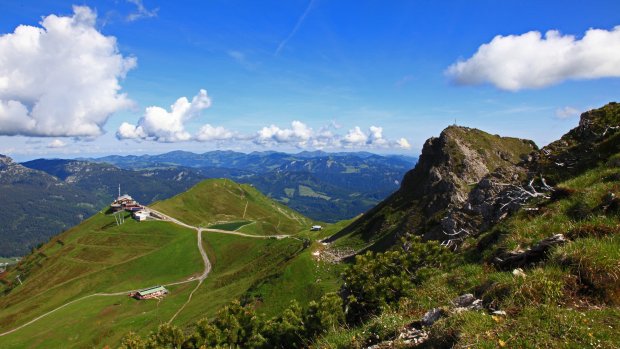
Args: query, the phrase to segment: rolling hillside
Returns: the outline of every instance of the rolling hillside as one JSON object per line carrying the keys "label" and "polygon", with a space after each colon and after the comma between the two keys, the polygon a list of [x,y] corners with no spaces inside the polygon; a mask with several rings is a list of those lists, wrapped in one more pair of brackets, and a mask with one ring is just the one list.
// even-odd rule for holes
{"label": "rolling hillside", "polygon": [[226,223],[239,223],[238,230],[242,232],[263,235],[294,234],[302,230],[308,230],[312,224],[311,220],[283,205],[275,202],[264,195],[251,185],[243,184],[238,184],[230,180],[222,179],[211,179],[199,183],[187,191],[162,202],[157,202],[152,205],[155,209],[159,210],[184,222],[196,226],[217,228]]}
{"label": "rolling hillside", "polygon": [[[138,223],[128,218],[123,225],[117,227],[113,217],[100,213],[55,238],[24,258],[15,268],[2,275],[4,296],[0,298],[0,332],[10,330],[66,303],[97,293],[123,293],[119,296],[97,296],[79,301],[38,323],[24,329],[26,334],[33,330],[31,337],[19,332],[0,339],[1,347],[35,346],[44,343],[61,347],[60,343],[72,343],[75,333],[90,333],[93,337],[83,334],[73,343],[81,345],[97,345],[97,341],[124,328],[123,321],[101,321],[99,315],[109,309],[120,319],[142,325],[158,324],[157,318],[143,317],[142,312],[156,314],[158,308],[126,302],[126,292],[133,289],[186,280],[190,276],[199,274],[203,267],[196,245],[194,231],[170,223],[160,222]],[[139,314],[137,319],[127,319]],[[24,284],[19,284],[17,275]]]}
{"label": "rolling hillside", "polygon": [[[36,348],[44,344],[49,348],[117,346],[122,336],[130,330],[143,335],[156,328],[160,323],[174,319],[174,324],[182,326],[214,314],[224,305],[235,299],[259,305],[268,313],[275,313],[285,308],[293,298],[305,303],[319,298],[326,292],[337,289],[339,268],[315,261],[310,252],[316,245],[317,236],[307,230],[312,221],[285,207],[272,201],[248,185],[240,185],[228,180],[206,180],[185,193],[155,205],[156,209],[187,223],[214,227],[202,232],[202,242],[212,269],[203,283],[199,282],[199,276],[205,267],[196,244],[196,230],[165,221],[136,222],[128,217],[122,225],[117,226],[113,217],[102,211],[75,227],[57,236],[23,259],[18,265],[1,275],[0,322],[0,344],[2,348]],[[128,291],[163,284],[171,293],[161,300],[138,301],[127,296]],[[285,234],[297,234],[295,238],[268,238],[267,235]],[[238,232],[249,236],[231,235]]]}

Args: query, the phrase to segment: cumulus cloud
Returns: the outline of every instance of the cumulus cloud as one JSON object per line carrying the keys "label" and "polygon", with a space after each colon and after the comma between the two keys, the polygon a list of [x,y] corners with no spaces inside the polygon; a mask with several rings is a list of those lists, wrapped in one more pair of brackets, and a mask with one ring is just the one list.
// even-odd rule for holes
{"label": "cumulus cloud", "polygon": [[55,139],[46,146],[49,148],[61,148],[66,146],[67,144],[67,143],[59,139]]}
{"label": "cumulus cloud", "polygon": [[383,138],[383,128],[378,126],[371,126],[366,133],[357,125],[344,134],[336,132],[341,126],[333,123],[320,128],[316,131],[303,122],[298,120],[291,122],[290,126],[283,128],[274,124],[263,127],[254,133],[244,134],[219,126],[205,124],[194,134],[190,133],[185,127],[187,121],[200,111],[210,106],[210,102],[204,89],[190,102],[184,97],[180,98],[171,106],[169,111],[159,107],[149,107],[136,125],[125,122],[121,124],[117,132],[117,139],[124,139],[147,140],[161,142],[196,141],[201,142],[223,142],[227,141],[248,142],[263,146],[291,146],[299,148],[331,149],[352,148],[366,149],[377,148],[392,148],[409,149],[410,145],[406,139],[390,140]]}
{"label": "cumulus cloud", "polygon": [[207,90],[201,89],[197,95],[193,97],[191,102],[185,97],[181,97],[171,106],[169,111],[163,108],[156,106],[147,107],[143,116],[136,125],[123,122],[116,133],[117,138],[122,139],[147,139],[162,142],[171,142],[186,141],[192,138],[190,134],[185,128],[185,123],[194,117],[198,115],[201,111],[210,107],[211,101],[207,94]]}
{"label": "cumulus cloud", "polygon": [[609,31],[601,29],[589,29],[580,40],[571,35],[562,35],[556,30],[549,31],[543,36],[540,32],[532,31],[521,35],[497,36],[489,43],[481,45],[475,54],[467,60],[461,60],[452,65],[445,72],[458,84],[470,85],[490,83],[503,90],[515,91],[527,88],[541,88],[568,80],[591,79],[607,77],[620,77],[620,25]]}
{"label": "cumulus cloud", "polygon": [[131,101],[121,92],[119,81],[124,78],[127,72],[136,66],[136,58],[124,57],[120,54],[114,37],[104,35],[95,28],[96,14],[89,7],[73,6],[73,16],[48,15],[40,23],[41,27],[20,25],[11,34],[0,35],[0,135],[96,137],[103,133],[103,127],[112,113],[131,106]]}
{"label": "cumulus cloud", "polygon": [[377,146],[383,146],[387,145],[388,141],[384,139],[382,134],[383,132],[383,127],[372,126],[369,128],[370,132],[370,133],[368,141],[369,144]]}
{"label": "cumulus cloud", "polygon": [[294,144],[298,146],[305,146],[312,136],[313,134],[313,130],[305,124],[296,120],[291,123],[291,129],[282,129],[272,124],[268,127],[263,127],[258,133],[255,139],[255,143],[262,144],[284,144],[282,143]]}
{"label": "cumulus cloud", "polygon": [[562,108],[558,108],[555,112],[555,116],[560,119],[565,119],[570,118],[576,116],[580,114],[580,112],[578,109],[568,106],[566,106]]}
{"label": "cumulus cloud", "polygon": [[365,145],[367,140],[368,140],[368,136],[357,126],[353,127],[355,128],[349,130],[347,134],[343,137],[342,143],[346,146],[360,146]]}
{"label": "cumulus cloud", "polygon": [[391,142],[383,137],[383,128],[376,126],[370,126],[368,134],[360,129],[361,128],[357,126],[347,132],[341,141],[341,145],[345,147],[361,147],[380,148],[389,147],[396,144],[395,142]]}
{"label": "cumulus cloud", "polygon": [[205,124],[205,125],[201,127],[195,137],[199,141],[203,142],[212,141],[219,141],[230,140],[234,138],[234,133],[220,126],[215,127],[209,124]]}
{"label": "cumulus cloud", "polygon": [[407,139],[403,138],[401,138],[396,141],[396,143],[397,147],[403,149],[411,149],[411,146]]}

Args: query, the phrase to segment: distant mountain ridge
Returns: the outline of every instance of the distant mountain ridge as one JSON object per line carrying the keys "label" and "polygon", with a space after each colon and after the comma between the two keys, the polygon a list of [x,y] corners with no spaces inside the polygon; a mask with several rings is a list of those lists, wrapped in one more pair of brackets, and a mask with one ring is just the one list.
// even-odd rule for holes
{"label": "distant mountain ridge", "polygon": [[[245,173],[228,174],[224,173],[221,177],[229,178],[239,182],[252,184],[268,196],[316,220],[333,222],[353,217],[371,208],[398,188],[403,175],[416,164],[417,158],[403,155],[379,155],[367,152],[343,152],[329,153],[322,151],[305,151],[293,154],[272,151],[244,153],[229,151],[213,151],[200,154],[183,151],[175,151],[159,155],[123,156],[111,156],[88,160],[113,164],[122,168],[138,170],[161,168],[180,167],[210,172],[217,168],[221,171],[237,170]],[[208,176],[204,178],[213,178],[216,176]]]}
{"label": "distant mountain ridge", "polygon": [[206,152],[201,154],[181,150],[155,155],[133,155],[121,156],[115,155],[97,158],[82,158],[78,160],[109,163],[124,168],[132,169],[173,165],[187,167],[221,167],[261,172],[267,172],[271,166],[280,165],[288,161],[323,158],[358,158],[362,159],[379,158],[397,161],[413,166],[417,162],[417,157],[402,155],[379,155],[367,152],[338,152],[330,153],[322,151],[305,151],[295,154],[271,151],[244,153],[232,151],[223,151],[219,150]]}

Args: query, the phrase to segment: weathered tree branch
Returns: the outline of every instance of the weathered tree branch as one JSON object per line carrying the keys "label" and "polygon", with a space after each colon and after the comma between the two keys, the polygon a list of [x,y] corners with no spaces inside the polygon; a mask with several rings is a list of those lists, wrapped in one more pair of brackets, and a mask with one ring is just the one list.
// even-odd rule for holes
{"label": "weathered tree branch", "polygon": [[540,241],[535,245],[524,251],[508,252],[494,259],[492,263],[502,270],[507,270],[525,266],[530,264],[535,263],[547,258],[548,251],[553,247],[564,243],[567,241],[563,234],[556,234]]}

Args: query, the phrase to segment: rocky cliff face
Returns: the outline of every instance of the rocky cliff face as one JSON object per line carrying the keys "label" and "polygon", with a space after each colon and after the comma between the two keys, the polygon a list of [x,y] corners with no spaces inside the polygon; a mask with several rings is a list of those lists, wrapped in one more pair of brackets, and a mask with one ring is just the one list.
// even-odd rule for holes
{"label": "rocky cliff face", "polygon": [[450,207],[462,205],[466,201],[473,186],[490,173],[499,168],[512,167],[524,159],[528,154],[537,149],[533,142],[515,138],[501,137],[478,130],[464,127],[450,126],[444,130],[438,138],[431,138],[425,143],[419,163],[414,169],[405,175],[401,189],[402,194],[413,199],[422,199],[425,203],[423,210],[424,216],[431,217]]}
{"label": "rocky cliff face", "polygon": [[484,196],[479,192],[472,198],[471,193],[478,183],[493,172],[504,169],[507,174],[517,173],[517,164],[526,159],[529,154],[537,149],[533,142],[516,138],[502,137],[466,127],[450,126],[443,131],[439,137],[429,139],[424,145],[419,161],[415,168],[405,175],[401,188],[394,194],[341,232],[330,239],[332,241],[343,236],[357,235],[373,244],[372,249],[382,250],[392,244],[397,237],[405,233],[410,233],[423,236],[427,239],[441,239],[443,234],[442,224],[450,224],[443,220],[454,210],[459,209],[470,200]]}

